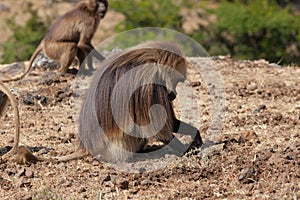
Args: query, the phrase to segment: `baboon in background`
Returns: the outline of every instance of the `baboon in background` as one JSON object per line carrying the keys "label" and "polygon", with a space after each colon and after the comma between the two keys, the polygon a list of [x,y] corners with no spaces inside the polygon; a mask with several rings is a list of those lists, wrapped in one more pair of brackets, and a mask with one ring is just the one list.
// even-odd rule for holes
{"label": "baboon in background", "polygon": [[[108,8],[108,0],[86,0],[78,5],[77,7],[63,15],[54,22],[33,54],[30,60],[29,65],[24,74],[13,79],[7,80],[2,80],[2,82],[16,81],[22,79],[30,70],[35,59],[39,53],[43,51],[46,55],[48,57],[60,63],[60,71],[63,73],[67,72],[69,67],[77,56],[80,65],[84,62],[85,58],[90,54],[100,60],[104,60],[104,57],[96,51],[91,43],[91,41],[97,29],[101,19],[105,16]],[[92,69],[92,60],[88,58],[88,66],[91,71]]]}
{"label": "baboon in background", "polygon": [[[176,97],[175,87],[180,82],[185,80],[186,68],[188,64],[178,47],[168,42],[147,42],[114,55],[106,60],[100,68],[96,71],[81,110],[80,116],[79,139],[79,146],[75,153],[57,159],[63,161],[90,154],[97,158],[115,162],[128,160],[132,157],[133,153],[141,151],[147,143],[147,139],[152,136],[165,144],[168,144],[176,153],[181,154],[186,150],[184,146],[172,133],[173,132],[195,136],[193,143],[200,147],[203,143],[199,132],[196,128],[177,119],[173,110],[172,102]],[[156,110],[151,107],[155,105],[162,106]],[[160,111],[165,109],[165,113]]]}
{"label": "baboon in background", "polygon": [[[0,85],[0,116],[2,115],[8,100],[9,99],[13,108],[15,117],[15,135],[13,147],[10,151],[1,157],[1,159],[6,159],[13,154],[17,156],[17,162],[22,163],[45,160],[53,160],[51,159],[46,159],[39,157],[33,155],[27,147],[19,146],[20,126],[20,122],[17,102],[10,90],[2,83],[7,82],[21,80],[30,70],[37,55],[42,51],[50,58],[60,63],[61,67],[60,69],[62,73],[66,73],[76,56],[78,58],[80,66],[83,63],[88,54],[92,53],[93,56],[100,60],[105,58],[95,50],[91,43],[91,39],[96,31],[101,19],[105,16],[108,8],[108,4],[107,0],[87,0],[81,3],[74,9],[62,16],[51,26],[43,39],[31,57],[28,67],[23,74],[12,79],[1,80]],[[88,59],[88,66],[91,71],[92,68],[92,61]]]}

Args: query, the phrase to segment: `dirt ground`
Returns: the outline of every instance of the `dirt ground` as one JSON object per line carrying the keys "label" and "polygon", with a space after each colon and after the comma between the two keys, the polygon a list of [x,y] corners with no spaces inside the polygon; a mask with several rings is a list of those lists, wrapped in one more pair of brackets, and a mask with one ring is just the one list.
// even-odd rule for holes
{"label": "dirt ground", "polygon": [[[291,199],[296,200],[300,198],[300,67],[280,67],[270,64],[263,60],[255,61],[235,61],[226,57],[220,57],[215,61],[223,79],[226,97],[225,118],[222,131],[216,140],[223,143],[211,147],[193,155],[186,155],[173,161],[165,167],[150,172],[132,173],[121,171],[102,163],[91,157],[63,163],[40,162],[27,165],[19,165],[12,161],[0,161],[0,199]],[[77,94],[72,89],[74,82],[74,76],[59,77],[55,72],[34,70],[22,80],[17,82],[6,84],[18,98],[21,120],[21,144],[29,146],[36,155],[47,157],[65,155],[72,152],[75,148],[75,143],[77,136],[76,118],[73,102]],[[179,101],[175,102],[175,109],[178,116],[186,115],[186,121],[198,127],[203,138],[208,138],[211,126],[212,104],[208,88],[210,87],[194,69],[189,69],[188,78],[194,93],[185,97]],[[0,10],[0,43],[4,42],[11,32],[6,28],[4,19],[15,16],[18,23],[22,24],[29,17],[24,15],[22,9],[28,2],[32,2],[42,16],[55,14],[60,15],[75,5],[71,3],[60,3],[50,9],[45,5],[47,1],[23,0],[0,0],[2,4],[6,5],[10,10]],[[4,114],[0,119],[0,157],[12,146],[14,131],[13,112],[9,105]],[[105,19],[101,22],[100,27],[93,40],[94,45],[98,43],[114,33],[113,28],[118,22],[125,18],[111,9]],[[199,58],[191,58],[190,62],[196,66],[200,65]],[[197,109],[192,104],[196,99]]]}
{"label": "dirt ground", "polygon": [[[280,67],[272,65],[263,60],[255,61],[235,61],[227,57],[219,57],[215,61],[223,79],[226,97],[225,119],[222,132],[217,141],[224,142],[209,148],[193,155],[188,155],[175,159],[165,167],[151,172],[130,173],[118,170],[98,161],[91,157],[63,163],[40,162],[26,165],[19,165],[12,161],[0,161],[0,199],[294,199],[300,199],[300,67]],[[76,120],[73,114],[73,100],[75,96],[72,87],[75,78],[71,75],[62,77],[53,72],[34,70],[21,81],[7,84],[18,98],[22,123],[21,128],[21,143],[30,147],[38,155],[47,157],[71,153],[75,148],[75,142],[77,135]],[[207,137],[210,124],[212,106],[207,86],[201,77],[192,69],[188,70],[188,80],[194,92],[194,96],[186,98],[185,103],[180,104],[189,116],[187,122],[196,125],[199,129],[203,138]],[[4,154],[12,144],[14,131],[12,110],[10,105],[0,120],[0,155]],[[190,98],[196,99],[201,122],[196,121],[197,116],[192,113],[195,108],[189,108]],[[199,59],[191,57],[190,62],[196,67],[199,63]],[[176,109],[178,115],[182,115],[179,111],[179,105]]]}

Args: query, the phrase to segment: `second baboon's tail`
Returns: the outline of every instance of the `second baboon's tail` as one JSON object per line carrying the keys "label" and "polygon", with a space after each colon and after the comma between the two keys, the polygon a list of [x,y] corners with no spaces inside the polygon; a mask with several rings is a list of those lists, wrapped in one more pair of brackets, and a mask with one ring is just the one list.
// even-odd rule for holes
{"label": "second baboon's tail", "polygon": [[32,67],[32,65],[38,54],[42,51],[42,47],[41,42],[33,54],[30,59],[29,64],[27,67],[27,70],[25,65],[25,72],[19,76],[9,79],[1,80],[0,81],[5,83],[6,82],[16,81],[20,80],[26,76],[31,69]]}
{"label": "second baboon's tail", "polygon": [[63,162],[72,160],[85,157],[89,155],[89,152],[88,151],[84,149],[79,148],[77,149],[76,150],[76,151],[72,153],[65,156],[55,157],[54,160],[56,160],[58,162]]}

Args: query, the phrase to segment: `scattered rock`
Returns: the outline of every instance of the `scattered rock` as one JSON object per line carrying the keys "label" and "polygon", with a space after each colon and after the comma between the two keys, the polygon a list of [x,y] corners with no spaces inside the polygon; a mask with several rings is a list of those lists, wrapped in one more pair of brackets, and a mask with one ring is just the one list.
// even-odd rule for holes
{"label": "scattered rock", "polygon": [[6,12],[10,11],[10,9],[7,5],[0,3],[0,13],[2,11]]}
{"label": "scattered rock", "polygon": [[251,166],[243,170],[238,179],[241,183],[246,184],[252,183],[255,182],[255,175],[256,171],[254,167]]}
{"label": "scattered rock", "polygon": [[245,131],[241,131],[243,132],[241,133],[238,141],[240,142],[238,143],[244,143],[250,141],[258,141],[258,137],[256,133],[252,130],[244,130]]}
{"label": "scattered rock", "polygon": [[35,104],[34,100],[35,96],[31,93],[27,93],[23,98],[23,103],[26,105],[31,105],[31,106]]}
{"label": "scattered rock", "polygon": [[104,183],[105,186],[110,188],[114,188],[115,184],[111,181],[108,181]]}
{"label": "scattered rock", "polygon": [[14,137],[12,136],[8,136],[7,138],[7,142],[10,143],[14,142]]}
{"label": "scattered rock", "polygon": [[262,104],[263,105],[259,105],[254,111],[253,109],[253,114],[258,114],[261,110],[265,110],[266,109],[266,105]]}
{"label": "scattered rock", "polygon": [[47,106],[48,101],[47,97],[43,96],[37,96],[37,101],[38,99],[40,103],[45,106],[46,104]]}
{"label": "scattered rock", "polygon": [[40,82],[40,84],[44,85],[48,85],[48,86],[52,85],[56,83],[60,83],[63,82],[61,77],[56,73],[58,72],[46,72],[48,73],[44,73],[41,77]]}
{"label": "scattered rock", "polygon": [[129,183],[126,179],[122,178],[121,179],[117,179],[116,184],[118,188],[123,189],[128,189],[129,185]]}
{"label": "scattered rock", "polygon": [[99,179],[101,184],[102,183],[112,180],[111,179],[110,175],[104,174],[106,175],[100,175]]}
{"label": "scattered rock", "polygon": [[25,175],[25,171],[26,171],[24,167],[20,168],[17,172],[17,177],[20,177]]}
{"label": "scattered rock", "polygon": [[59,64],[54,61],[50,59],[41,52],[39,55],[38,53],[38,55],[33,63],[32,67],[34,68],[38,68],[44,70],[52,70],[57,69],[59,68]]}
{"label": "scattered rock", "polygon": [[296,197],[296,199],[300,199],[300,189],[298,188],[295,193],[294,197]]}
{"label": "scattered rock", "polygon": [[150,185],[151,183],[151,181],[149,180],[142,180],[140,184],[142,186]]}
{"label": "scattered rock", "polygon": [[201,86],[201,82],[199,81],[194,81],[189,84],[193,87]]}
{"label": "scattered rock", "polygon": [[21,199],[28,200],[32,200],[33,199],[32,195],[28,194],[26,195]]}
{"label": "scattered rock", "polygon": [[56,98],[57,98],[57,102],[62,102],[63,100],[72,96],[73,92],[68,86],[67,88],[65,88],[62,90],[57,91]]}
{"label": "scattered rock", "polygon": [[61,125],[57,125],[53,127],[53,130],[56,132],[60,132],[62,130],[62,126]]}
{"label": "scattered rock", "polygon": [[29,178],[33,178],[34,177],[34,173],[32,169],[28,168],[26,168],[25,175],[25,177]]}
{"label": "scattered rock", "polygon": [[218,144],[209,141],[209,142],[206,141],[202,146],[199,155],[201,159],[208,158],[215,155],[220,154],[220,153],[224,148],[224,143]]}

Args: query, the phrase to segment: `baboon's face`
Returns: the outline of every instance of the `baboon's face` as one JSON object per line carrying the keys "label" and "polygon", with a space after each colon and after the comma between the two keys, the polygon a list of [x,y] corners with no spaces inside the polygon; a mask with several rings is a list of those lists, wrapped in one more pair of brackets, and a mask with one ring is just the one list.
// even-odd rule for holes
{"label": "baboon's face", "polygon": [[101,18],[105,18],[104,17],[107,11],[108,5],[108,1],[106,0],[97,0],[96,2],[98,9],[98,13],[99,13]]}
{"label": "baboon's face", "polygon": [[186,61],[182,61],[182,62],[178,64],[175,68],[181,75],[181,79],[178,80],[178,82],[182,82],[184,81],[186,77],[186,73],[187,65],[188,65]]}
{"label": "baboon's face", "polygon": [[169,92],[169,100],[171,100],[171,101],[175,99],[177,94],[176,89],[177,84],[180,82],[184,82],[186,78],[186,71],[187,63],[184,61],[180,63],[175,67],[176,72],[175,70],[174,72],[169,74],[170,76],[170,83],[171,83],[168,88]]}

